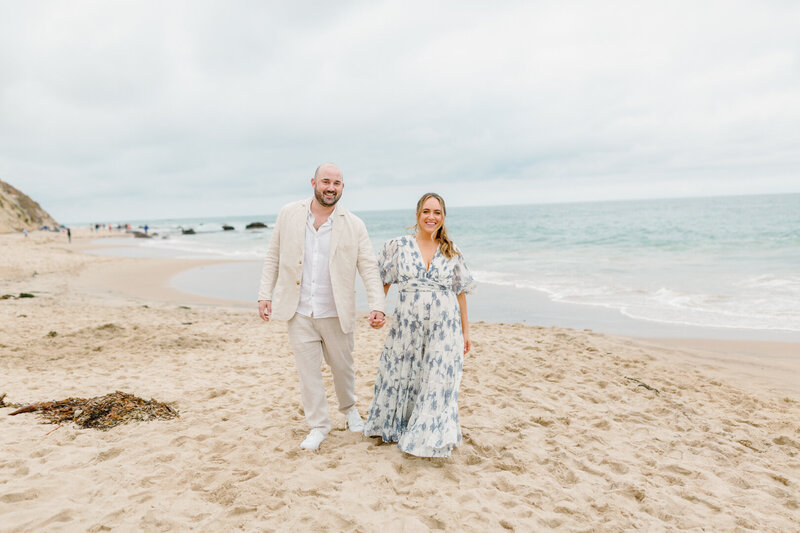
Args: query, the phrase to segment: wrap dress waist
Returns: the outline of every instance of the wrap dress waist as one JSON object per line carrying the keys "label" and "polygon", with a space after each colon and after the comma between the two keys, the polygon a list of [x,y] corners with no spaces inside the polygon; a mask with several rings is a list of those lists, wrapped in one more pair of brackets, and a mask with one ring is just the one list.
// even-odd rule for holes
{"label": "wrap dress waist", "polygon": [[423,279],[413,278],[398,284],[398,288],[400,292],[433,292],[452,291],[452,287],[434,280],[428,279]]}

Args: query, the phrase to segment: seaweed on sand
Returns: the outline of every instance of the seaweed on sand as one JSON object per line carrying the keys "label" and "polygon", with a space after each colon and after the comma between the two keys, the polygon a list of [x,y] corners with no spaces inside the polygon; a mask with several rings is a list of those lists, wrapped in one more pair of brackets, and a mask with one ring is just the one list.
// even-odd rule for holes
{"label": "seaweed on sand", "polygon": [[82,428],[92,428],[104,430],[133,421],[168,420],[179,416],[177,410],[167,404],[152,399],[148,401],[124,392],[117,391],[107,395],[87,399],[79,398],[70,398],[58,401],[36,403],[22,407],[11,413],[11,416],[23,413],[35,412],[49,423],[60,424],[71,421]]}

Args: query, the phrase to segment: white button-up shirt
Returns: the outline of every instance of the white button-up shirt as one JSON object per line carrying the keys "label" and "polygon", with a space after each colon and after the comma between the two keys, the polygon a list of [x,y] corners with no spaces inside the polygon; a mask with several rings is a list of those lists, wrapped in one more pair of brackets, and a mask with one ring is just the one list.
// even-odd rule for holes
{"label": "white button-up shirt", "polygon": [[302,315],[315,318],[326,318],[338,316],[335,305],[330,276],[329,261],[333,214],[330,215],[328,219],[318,230],[314,228],[315,218],[309,209],[306,221],[305,240],[305,247],[299,303],[296,312]]}

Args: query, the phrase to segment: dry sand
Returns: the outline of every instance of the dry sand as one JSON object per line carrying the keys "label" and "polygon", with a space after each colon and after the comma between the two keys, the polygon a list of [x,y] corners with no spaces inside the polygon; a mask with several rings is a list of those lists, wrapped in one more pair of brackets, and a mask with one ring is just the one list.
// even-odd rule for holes
{"label": "dry sand", "polygon": [[[239,306],[160,289],[168,275],[187,263],[81,255],[90,235],[79,233],[69,247],[59,235],[0,235],[0,294],[33,292],[36,298],[0,300],[0,392],[16,403],[101,395],[118,390],[175,404],[182,416],[176,420],[129,424],[106,431],[40,424],[36,415],[6,416],[12,409],[0,408],[0,531],[223,531],[237,528],[252,531],[548,531],[693,530],[714,531],[800,531],[800,391],[796,345],[787,345],[785,354],[754,345],[726,355],[724,343],[672,346],[567,329],[473,323],[474,351],[467,356],[459,403],[465,441],[449,459],[420,459],[404,455],[393,446],[344,431],[344,420],[331,403],[335,427],[317,454],[297,448],[306,432],[285,324],[262,324],[253,306]],[[361,412],[366,412],[385,331],[372,331],[363,319],[356,333],[357,390]]]}

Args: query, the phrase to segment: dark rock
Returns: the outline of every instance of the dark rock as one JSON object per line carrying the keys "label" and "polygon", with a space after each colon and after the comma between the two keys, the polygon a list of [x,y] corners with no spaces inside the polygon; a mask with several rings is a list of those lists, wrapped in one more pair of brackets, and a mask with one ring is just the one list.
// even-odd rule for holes
{"label": "dark rock", "polygon": [[133,231],[134,237],[137,238],[152,238],[152,235],[139,231]]}
{"label": "dark rock", "polygon": [[232,231],[236,229],[233,226],[225,224],[222,227],[224,231]]}
{"label": "dark rock", "polygon": [[188,228],[190,229],[181,229],[183,235],[193,235],[195,234],[195,230],[192,228]]}
{"label": "dark rock", "polygon": [[255,229],[266,228],[269,227],[265,224],[261,222],[252,222],[246,226],[246,229]]}

